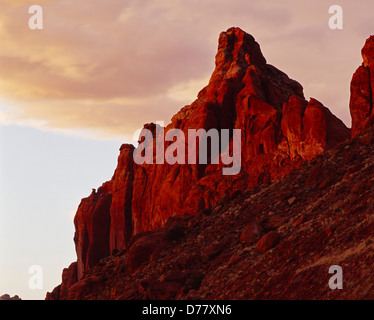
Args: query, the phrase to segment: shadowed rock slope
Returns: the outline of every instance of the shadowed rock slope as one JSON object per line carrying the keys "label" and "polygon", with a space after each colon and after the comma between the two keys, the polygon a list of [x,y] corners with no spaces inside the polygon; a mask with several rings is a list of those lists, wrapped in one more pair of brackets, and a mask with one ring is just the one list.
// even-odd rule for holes
{"label": "shadowed rock slope", "polygon": [[[301,168],[292,172],[283,179],[245,191],[238,191],[228,199],[222,199],[209,211],[203,211],[196,215],[185,215],[171,218],[163,228],[134,237],[130,250],[104,258],[97,265],[86,272],[82,280],[71,286],[65,298],[70,299],[374,299],[374,132],[370,131],[357,136],[354,140],[345,142],[315,158]],[[340,265],[343,270],[343,290],[330,290],[328,284],[330,276],[328,272],[331,265]]]}
{"label": "shadowed rock slope", "polygon": [[[222,165],[136,165],[133,160],[134,147],[126,144],[121,147],[117,168],[113,177],[81,202],[75,218],[77,261],[63,271],[63,282],[53,292],[47,294],[47,299],[202,299],[232,298],[237,299],[298,298],[373,298],[373,272],[370,267],[373,263],[373,144],[373,133],[364,116],[357,116],[366,108],[355,102],[356,88],[362,86],[355,75],[352,80],[351,109],[354,140],[348,140],[351,132],[316,99],[304,100],[301,85],[267,63],[253,37],[237,28],[231,28],[220,35],[215,69],[208,85],[199,94],[197,100],[174,116],[165,131],[176,128],[186,131],[191,128],[242,129],[242,171],[236,176],[222,176]],[[339,264],[344,270],[345,290],[330,290],[328,286],[328,266]],[[371,51],[363,48],[364,65],[370,66]],[[145,128],[155,131],[157,125],[147,124]]]}

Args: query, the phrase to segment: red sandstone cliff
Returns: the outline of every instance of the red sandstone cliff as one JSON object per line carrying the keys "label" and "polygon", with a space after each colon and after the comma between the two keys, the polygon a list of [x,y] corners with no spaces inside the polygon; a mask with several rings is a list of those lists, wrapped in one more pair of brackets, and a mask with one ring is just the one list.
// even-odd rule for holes
{"label": "red sandstone cliff", "polygon": [[[341,300],[374,299],[374,128],[366,132],[339,144],[281,179],[266,185],[236,192],[232,197],[223,199],[213,206],[211,212],[202,212],[194,216],[186,215],[170,218],[164,227],[154,232],[149,232],[136,236],[129,250],[103,258],[97,265],[86,271],[84,277],[70,287],[67,294],[60,297],[71,299],[94,299],[133,300],[166,299],[187,300],[246,299]],[[343,290],[331,290],[328,284],[331,277],[329,270],[332,265],[340,265],[343,271]],[[63,279],[69,272],[64,270]]]}
{"label": "red sandstone cliff", "polygon": [[374,111],[373,107],[374,99],[373,93],[374,83],[374,36],[372,36],[367,39],[365,44],[361,51],[363,62],[361,66],[357,69],[352,78],[351,85],[351,89],[350,110],[352,118],[352,128],[351,133],[353,138],[354,137],[374,125]]}
{"label": "red sandstone cliff", "polygon": [[[122,145],[117,168],[112,179],[104,184],[81,202],[74,220],[76,231],[74,239],[77,253],[77,267],[73,266],[64,273],[72,275],[57,289],[47,298],[66,298],[66,282],[75,283],[69,279],[82,279],[84,272],[92,268],[103,258],[117,252],[128,249],[133,236],[163,226],[171,216],[188,214],[195,215],[211,208],[219,201],[223,202],[238,191],[248,190],[254,187],[283,177],[324,151],[349,138],[349,129],[316,99],[305,100],[301,85],[273,66],[267,63],[261,52],[260,47],[253,37],[238,28],[231,28],[220,35],[215,69],[207,86],[199,92],[197,99],[191,104],[181,109],[171,120],[165,131],[175,128],[181,129],[187,135],[187,129],[241,129],[241,157],[242,169],[238,175],[222,176],[221,165],[135,164],[133,160],[134,146]],[[356,98],[351,101],[352,118],[360,119],[356,123],[361,123],[362,112],[355,105]],[[363,49],[365,75],[373,66],[369,54]],[[360,82],[357,91],[368,87],[369,77]],[[360,105],[372,112],[372,101],[369,110],[364,98]],[[144,127],[155,131],[155,124],[149,124]],[[362,127],[356,124],[353,134]]]}

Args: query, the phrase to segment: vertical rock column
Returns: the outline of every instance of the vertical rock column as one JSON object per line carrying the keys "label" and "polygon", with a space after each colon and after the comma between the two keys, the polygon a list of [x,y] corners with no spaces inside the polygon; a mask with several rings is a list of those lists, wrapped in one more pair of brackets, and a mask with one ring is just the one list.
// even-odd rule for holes
{"label": "vertical rock column", "polygon": [[373,95],[374,81],[374,36],[372,36],[367,39],[365,44],[361,51],[363,62],[361,66],[357,69],[352,78],[350,90],[351,90],[350,105],[350,109],[352,120],[352,127],[351,134],[352,138],[374,125],[374,111],[373,107],[374,99]]}

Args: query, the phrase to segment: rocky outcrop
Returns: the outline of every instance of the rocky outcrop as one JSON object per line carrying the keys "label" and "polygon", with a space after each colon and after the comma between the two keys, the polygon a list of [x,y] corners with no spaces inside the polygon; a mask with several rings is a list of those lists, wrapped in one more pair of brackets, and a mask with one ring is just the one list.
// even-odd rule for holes
{"label": "rocky outcrop", "polygon": [[365,131],[374,125],[374,111],[373,107],[374,99],[373,93],[374,83],[374,36],[372,36],[367,39],[365,44],[361,51],[363,62],[361,66],[357,69],[352,78],[351,85],[350,109],[352,120],[352,128],[351,133],[353,137]]}
{"label": "rocky outcrop", "polygon": [[110,212],[112,195],[109,191],[110,182],[99,189],[96,193],[95,189],[88,198],[83,199],[79,206],[74,220],[75,228],[75,233],[74,240],[78,259],[77,262],[77,268],[78,280],[82,277],[84,271],[99,263],[100,259],[110,254],[110,245],[109,241],[110,229]]}
{"label": "rocky outcrop", "polygon": [[[155,232],[150,232],[136,236],[134,249],[102,259],[98,265],[86,271],[84,278],[70,288],[68,299],[114,299],[141,300],[156,299],[203,300],[374,300],[374,128],[353,139],[348,140],[325,152],[283,178],[266,185],[239,192],[217,203],[210,212],[202,212],[194,216],[181,216],[170,218],[165,227]],[[340,265],[343,271],[343,290],[331,290],[328,284],[333,274],[328,273],[332,265]],[[156,250],[152,251],[153,236],[158,241]]]}
{"label": "rocky outcrop", "polygon": [[112,180],[111,192],[112,196],[110,210],[110,235],[109,239],[110,247],[110,252],[114,252],[116,250],[126,248],[126,244],[128,244],[132,236],[132,202],[134,179],[134,170],[133,157],[134,145],[123,144],[120,149],[120,155],[118,159],[118,164]]}
{"label": "rocky outcrop", "polygon": [[46,299],[49,300],[58,300],[62,297],[68,297],[68,291],[78,280],[77,266],[77,262],[73,262],[68,268],[64,268],[62,274],[62,281],[61,285],[57,286],[51,293],[47,293]]}
{"label": "rocky outcrop", "polygon": [[21,300],[18,295],[16,295],[12,297],[8,294],[5,294],[0,296],[0,301],[3,300]]}
{"label": "rocky outcrop", "polygon": [[[129,249],[134,235],[153,230],[163,226],[170,217],[187,214],[193,215],[208,211],[218,202],[229,198],[237,192],[255,187],[283,177],[296,168],[349,137],[349,129],[316,99],[305,100],[302,87],[299,83],[291,79],[284,73],[266,62],[259,45],[252,36],[237,28],[231,28],[219,36],[219,43],[215,61],[215,69],[207,86],[201,90],[193,103],[181,109],[164,129],[165,133],[172,129],[180,129],[187,138],[189,129],[241,129],[241,171],[235,175],[222,175],[223,163],[211,164],[209,160],[207,164],[137,164],[133,161],[134,147],[130,145],[123,145],[120,150],[117,168],[112,179],[104,184],[81,202],[74,220],[76,231],[74,240],[77,254],[77,280],[82,279],[84,272],[92,268],[104,257]],[[149,130],[155,135],[160,128],[153,124],[147,124],[144,128]],[[191,148],[192,142],[187,139],[186,146]],[[232,137],[229,144],[232,148]]]}

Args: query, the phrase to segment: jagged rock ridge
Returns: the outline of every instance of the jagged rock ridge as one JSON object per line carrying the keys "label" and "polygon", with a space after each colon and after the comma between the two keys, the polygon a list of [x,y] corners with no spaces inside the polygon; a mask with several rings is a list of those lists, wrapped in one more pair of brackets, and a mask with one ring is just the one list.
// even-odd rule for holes
{"label": "jagged rock ridge", "polygon": [[[188,214],[195,215],[211,210],[219,201],[224,202],[237,192],[251,189],[257,186],[282,178],[296,168],[300,168],[303,164],[348,138],[350,134],[349,129],[316,99],[305,100],[302,87],[299,83],[289,78],[286,74],[267,63],[261,52],[259,45],[252,36],[237,28],[231,28],[220,35],[215,69],[207,86],[199,92],[197,99],[190,105],[181,109],[171,120],[165,131],[175,128],[181,129],[186,133],[188,129],[242,129],[242,171],[236,176],[222,176],[221,165],[167,165],[136,165],[133,160],[134,147],[130,145],[123,145],[120,150],[117,168],[112,179],[104,184],[81,202],[74,221],[76,229],[75,240],[77,255],[77,263],[64,270],[66,279],[62,286],[55,289],[49,298],[66,298],[66,288],[72,286],[74,282],[83,278],[85,273],[99,263],[102,258],[128,250],[138,235],[162,227],[171,217]],[[155,132],[156,124],[148,124],[143,127]]]}
{"label": "jagged rock ridge", "polygon": [[[189,215],[172,217],[162,229],[136,236],[129,252],[119,253],[102,259],[99,264],[86,271],[84,278],[72,286],[64,298],[73,299],[186,299],[191,300],[212,299],[350,299],[374,299],[374,129],[338,145],[283,178],[267,185],[237,192],[231,197],[218,202],[209,213],[203,212],[195,216]],[[331,290],[328,285],[330,277],[329,268],[333,265],[340,265],[343,271],[343,290]]]}

